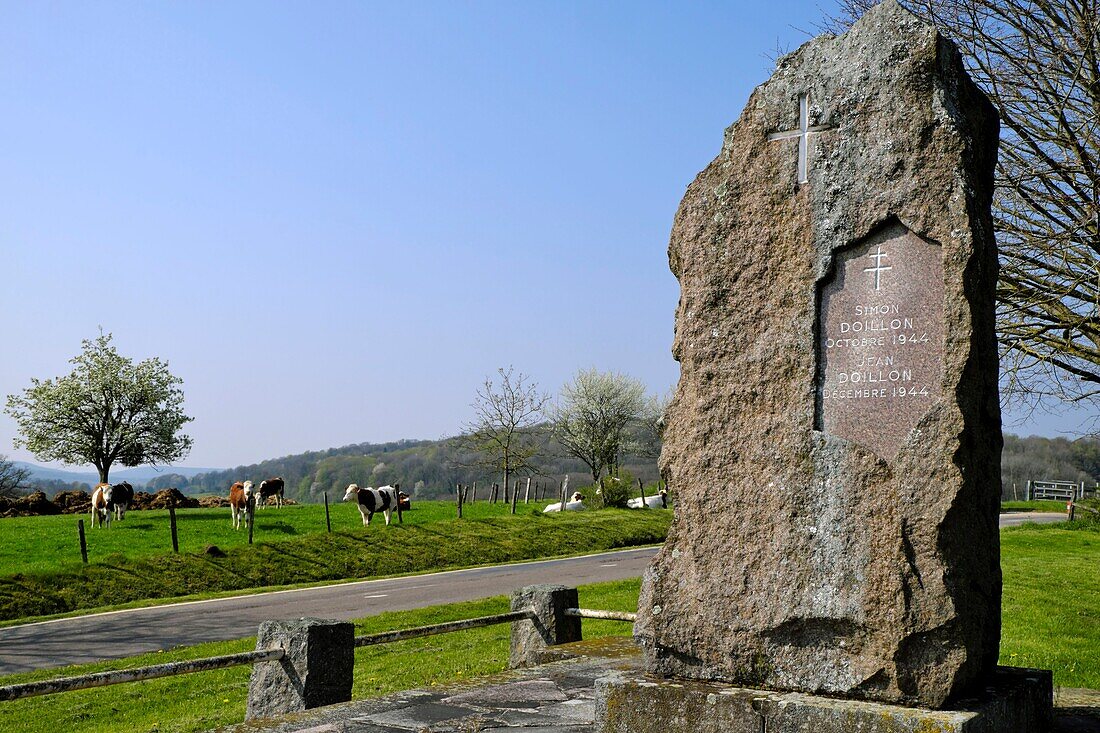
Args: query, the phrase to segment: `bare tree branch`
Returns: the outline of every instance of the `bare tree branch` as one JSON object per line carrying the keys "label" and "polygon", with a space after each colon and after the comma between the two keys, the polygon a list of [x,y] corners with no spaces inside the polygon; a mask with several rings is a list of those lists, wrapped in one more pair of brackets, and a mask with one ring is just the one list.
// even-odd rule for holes
{"label": "bare tree branch", "polygon": [[[1100,382],[1100,0],[899,0],[904,7],[935,24],[959,45],[969,72],[996,105],[1002,124],[993,213],[1001,259],[1001,275],[998,290],[998,319],[1004,391],[1009,399],[1030,407],[1097,401]],[[818,27],[835,34],[845,30],[878,0],[841,0],[838,12]]]}

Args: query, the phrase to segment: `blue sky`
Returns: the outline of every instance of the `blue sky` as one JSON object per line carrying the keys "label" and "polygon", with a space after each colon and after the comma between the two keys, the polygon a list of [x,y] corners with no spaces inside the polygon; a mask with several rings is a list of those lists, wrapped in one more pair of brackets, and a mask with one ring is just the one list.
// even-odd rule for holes
{"label": "blue sky", "polygon": [[[783,0],[766,3],[72,3],[6,4],[0,34],[0,246],[6,273],[0,295],[5,347],[0,366],[0,395],[67,371],[67,360],[102,326],[129,357],[161,356],[184,381],[195,446],[186,465],[228,466],[310,449],[407,437],[434,438],[457,432],[483,376],[511,363],[553,393],[580,367],[628,372],[663,393],[679,374],[670,352],[677,284],[667,268],[666,246],[673,215],[687,184],[718,152],[723,129],[735,120],[753,87],[768,78],[770,50],[796,47],[832,2]],[[14,423],[0,415],[0,453],[31,459],[11,446]],[[1055,427],[1036,421],[1017,430],[1049,433]]]}

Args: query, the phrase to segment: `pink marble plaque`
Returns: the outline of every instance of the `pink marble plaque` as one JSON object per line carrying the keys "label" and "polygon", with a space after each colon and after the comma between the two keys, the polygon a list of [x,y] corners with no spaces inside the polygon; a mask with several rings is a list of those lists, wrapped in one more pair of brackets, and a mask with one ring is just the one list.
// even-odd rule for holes
{"label": "pink marble plaque", "polygon": [[922,239],[896,221],[836,255],[833,274],[821,284],[818,310],[817,428],[865,446],[884,458],[893,459],[916,423],[941,396],[943,365],[943,269],[941,247]]}

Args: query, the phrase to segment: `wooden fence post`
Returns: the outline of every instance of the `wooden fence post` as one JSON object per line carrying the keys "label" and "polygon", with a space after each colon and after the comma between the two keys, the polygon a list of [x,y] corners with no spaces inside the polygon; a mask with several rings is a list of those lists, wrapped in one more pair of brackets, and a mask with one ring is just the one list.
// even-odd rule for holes
{"label": "wooden fence post", "polygon": [[474,481],[470,490],[470,495],[469,499],[471,503],[476,502],[476,495],[477,483],[478,482]]}
{"label": "wooden fence post", "polygon": [[325,512],[327,531],[331,534],[331,525],[329,509],[329,505],[327,497],[327,491],[323,492]]}
{"label": "wooden fence post", "polygon": [[253,496],[249,496],[246,506],[247,513],[248,539],[248,544],[252,546],[253,542],[254,518],[255,501]]}
{"label": "wooden fence post", "polygon": [[457,518],[462,519],[463,498],[463,494],[462,485],[458,483],[456,492],[457,512]]}
{"label": "wooden fence post", "polygon": [[648,508],[646,501],[644,486],[642,479],[638,477],[638,483],[641,494],[641,508]]}
{"label": "wooden fence post", "polygon": [[510,505],[510,513],[514,515],[516,512],[519,485],[519,481],[517,480],[513,488]]}
{"label": "wooden fence post", "polygon": [[524,503],[525,505],[529,503],[531,490],[531,478],[527,476],[525,491]]}
{"label": "wooden fence post", "polygon": [[175,506],[169,506],[169,513],[171,537],[173,552],[178,554],[179,551],[178,546],[177,525],[175,511]]}
{"label": "wooden fence post", "polygon": [[400,484],[394,484],[394,489],[396,497],[397,503],[397,512],[399,523],[403,523],[403,519],[402,512],[400,494]]}
{"label": "wooden fence post", "polygon": [[81,556],[84,564],[88,563],[87,547],[84,524],[84,520],[80,519],[78,522],[78,533]]}

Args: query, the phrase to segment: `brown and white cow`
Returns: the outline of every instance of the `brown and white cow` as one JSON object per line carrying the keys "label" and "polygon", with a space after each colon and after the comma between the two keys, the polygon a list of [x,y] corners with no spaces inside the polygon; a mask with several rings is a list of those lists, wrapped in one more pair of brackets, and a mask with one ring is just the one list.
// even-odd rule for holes
{"label": "brown and white cow", "polygon": [[350,484],[344,496],[345,501],[355,499],[363,521],[363,525],[369,525],[374,513],[381,511],[384,515],[386,525],[390,525],[391,513],[397,508],[398,492],[396,488],[387,485],[376,489],[371,487],[361,488],[356,484]]}
{"label": "brown and white cow", "polygon": [[93,528],[97,526],[97,518],[99,527],[110,527],[113,509],[113,488],[111,484],[107,483],[99,483],[93,490],[91,502],[91,522]]}
{"label": "brown and white cow", "polygon": [[282,477],[276,477],[263,480],[257,488],[256,501],[256,506],[264,506],[268,498],[275,497],[276,508],[280,508],[283,504],[284,490],[284,481]]}
{"label": "brown and white cow", "polygon": [[134,497],[134,491],[132,486],[127,481],[112,485],[112,501],[114,505],[114,509],[115,519],[122,521]]}
{"label": "brown and white cow", "polygon": [[229,500],[231,512],[232,522],[234,529],[239,529],[242,516],[246,515],[250,511],[253,485],[251,481],[235,482],[230,488]]}

